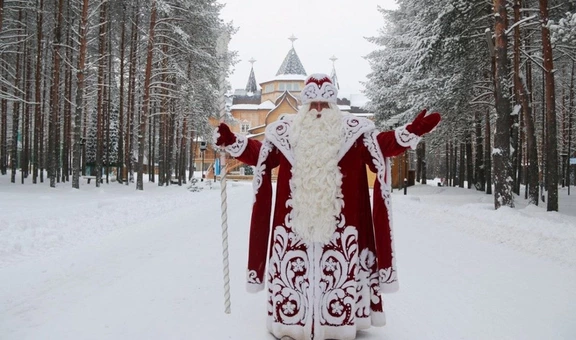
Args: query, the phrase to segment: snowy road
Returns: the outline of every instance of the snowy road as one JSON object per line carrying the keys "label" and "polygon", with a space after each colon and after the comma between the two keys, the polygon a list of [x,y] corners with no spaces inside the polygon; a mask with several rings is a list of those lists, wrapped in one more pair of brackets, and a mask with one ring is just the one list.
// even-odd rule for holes
{"label": "snowy road", "polygon": [[[0,340],[42,339],[233,339],[272,340],[265,327],[265,293],[247,294],[244,289],[247,234],[251,202],[251,185],[240,183],[228,187],[232,301],[232,315],[224,314],[221,254],[220,191],[216,189],[195,193],[178,191],[172,211],[141,220],[134,218],[135,223],[54,251],[8,263],[0,268]],[[490,219],[470,218],[440,208],[442,196],[431,195],[425,187],[420,193],[416,188],[406,197],[395,192],[393,199],[395,236],[399,270],[400,292],[384,297],[388,326],[359,333],[359,339],[576,339],[576,265],[538,255],[474,231],[485,230]],[[494,214],[481,199],[466,207],[487,215]],[[474,224],[474,228],[461,228],[465,224]]]}

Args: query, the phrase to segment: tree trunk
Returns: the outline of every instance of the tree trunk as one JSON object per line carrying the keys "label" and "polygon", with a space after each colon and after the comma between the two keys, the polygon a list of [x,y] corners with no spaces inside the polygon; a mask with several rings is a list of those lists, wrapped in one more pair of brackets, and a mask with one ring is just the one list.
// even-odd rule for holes
{"label": "tree trunk", "polygon": [[157,124],[158,118],[157,120],[158,115],[154,115],[152,121],[152,129],[151,146],[150,159],[152,159],[152,163],[150,173],[151,174],[150,178],[151,182],[155,182],[156,178],[155,179],[156,172],[155,165],[157,161],[156,156],[156,151],[157,129]]}
{"label": "tree trunk", "polygon": [[115,58],[112,53],[112,29],[110,11],[107,11],[107,22],[108,20],[107,29],[108,40],[107,47],[107,65],[108,69],[106,79],[107,77],[107,87],[105,88],[106,106],[105,104],[106,118],[106,148],[105,152],[106,166],[106,184],[109,184],[110,180],[110,169],[113,149],[113,145],[111,139],[112,108],[112,98],[111,96],[113,84],[112,79],[113,75],[112,70],[112,64]]}
{"label": "tree trunk", "polygon": [[519,160],[521,157],[521,144],[520,139],[521,130],[519,129],[520,119],[519,111],[516,106],[520,107],[520,97],[519,92],[520,82],[519,78],[520,66],[520,25],[516,23],[520,22],[520,14],[521,0],[514,0],[513,10],[514,12],[514,23],[516,24],[514,28],[513,51],[513,55],[514,97],[515,107],[514,112],[515,114],[511,116],[511,139],[512,153],[511,158],[512,166],[513,192],[519,195],[520,193],[520,182],[519,180],[521,168]]}
{"label": "tree trunk", "polygon": [[451,162],[450,153],[450,144],[447,140],[445,146],[445,176],[443,185],[450,186],[450,180],[451,176],[450,167]]}
{"label": "tree trunk", "polygon": [[417,182],[421,182],[422,174],[423,152],[423,143],[419,143],[416,149],[416,154],[417,158],[416,163],[416,180]]}
{"label": "tree trunk", "polygon": [[133,4],[133,18],[131,28],[130,66],[129,72],[128,103],[128,114],[125,149],[125,153],[127,172],[127,178],[126,185],[133,181],[133,152],[135,110],[136,110],[135,93],[136,76],[138,43],[139,19],[140,15],[139,10],[139,1]]}
{"label": "tree trunk", "polygon": [[190,182],[194,176],[195,166],[195,154],[197,142],[194,142],[195,135],[195,131],[191,128],[189,134],[190,138],[189,139],[190,147],[189,174],[188,178]]}
{"label": "tree trunk", "polygon": [[[419,144],[421,144],[422,152],[423,156],[422,156],[421,175],[421,183],[423,184],[427,184],[426,157],[426,145],[425,141],[423,141]],[[224,166],[222,163],[221,166]]]}
{"label": "tree trunk", "polygon": [[3,24],[4,12],[4,0],[0,0],[0,34],[2,31]]}
{"label": "tree trunk", "polygon": [[[7,106],[7,102],[5,98],[1,98],[0,101],[0,113],[1,117],[0,122],[0,175],[6,175],[7,171]],[[3,26],[4,8],[4,1],[0,0],[0,34],[2,31]],[[6,87],[2,84],[2,93],[6,93]],[[1,63],[4,64],[4,59],[1,57]],[[3,65],[1,65],[3,70],[7,68]],[[2,73],[2,78],[6,78]]]}
{"label": "tree trunk", "polygon": [[[20,100],[15,100],[13,104],[12,125],[12,139],[11,162],[11,183],[16,183],[16,174],[18,163],[18,143],[20,111]],[[21,64],[21,48],[23,43],[19,41],[17,49],[14,83],[14,97],[17,98],[20,96]],[[21,29],[22,15],[22,10],[19,10],[18,19],[18,34]]]}
{"label": "tree trunk", "polygon": [[168,179],[169,184],[173,174],[174,168],[175,170],[174,163],[174,155],[175,137],[174,139],[176,128],[174,111],[171,108],[169,116],[170,118],[170,123],[168,133],[168,161],[166,169],[166,175]]}
{"label": "tree trunk", "polygon": [[572,64],[570,84],[569,95],[569,101],[568,106],[569,104],[568,125],[568,146],[567,150],[568,158],[568,163],[566,169],[566,174],[568,189],[568,195],[570,195],[570,187],[571,183],[570,178],[570,158],[572,158],[571,142],[572,136],[572,122],[574,118],[574,108],[575,110],[574,101],[574,82],[576,62],[573,60]]}
{"label": "tree trunk", "polygon": [[460,178],[458,178],[458,146],[457,142],[453,142],[452,144],[451,142],[452,148],[451,152],[452,164],[452,171],[451,169],[452,177],[452,186],[454,186],[455,187],[459,185]]}
{"label": "tree trunk", "polygon": [[25,69],[26,76],[25,77],[25,93],[24,116],[22,131],[23,131],[23,148],[21,165],[22,163],[22,184],[24,184],[24,178],[28,178],[29,173],[30,145],[30,118],[31,98],[32,92],[31,88],[32,80],[32,59],[31,61],[32,40],[28,40],[25,46],[25,60],[26,64]]}
{"label": "tree trunk", "polygon": [[465,153],[466,149],[466,143],[461,141],[460,145],[460,149],[459,170],[459,181],[458,185],[460,188],[464,188],[464,182],[466,177],[465,173],[466,167]]}
{"label": "tree trunk", "polygon": [[87,33],[86,28],[88,21],[88,12],[89,0],[83,0],[80,22],[79,33],[79,48],[77,73],[76,102],[74,121],[74,134],[73,179],[72,184],[73,188],[79,189],[79,180],[81,168],[82,147],[81,129],[83,112],[83,108],[85,80],[85,66],[87,47]]}
{"label": "tree trunk", "polygon": [[[0,136],[0,175],[7,175],[8,157],[7,122],[7,100],[4,98],[0,98],[0,104],[1,118],[0,125],[1,129]],[[5,85],[2,85],[2,92],[6,93],[7,89]]]}
{"label": "tree trunk", "polygon": [[118,164],[117,171],[117,183],[122,184],[124,180],[124,131],[125,127],[124,114],[125,116],[124,107],[124,83],[125,61],[125,42],[126,26],[125,22],[126,18],[126,6],[124,2],[123,6],[122,17],[120,24],[121,33],[120,36],[120,43],[119,50],[120,48],[119,71],[119,123],[118,146],[118,155],[117,160]]}
{"label": "tree trunk", "polygon": [[61,37],[62,25],[64,23],[63,16],[63,0],[55,0],[55,4],[57,7],[57,14],[56,25],[54,30],[53,51],[53,71],[51,97],[50,103],[49,134],[49,146],[48,150],[49,158],[49,169],[50,187],[56,187],[56,180],[58,164],[58,135],[59,109],[60,105],[59,101],[60,67],[60,62],[61,60],[60,53],[62,41]]}
{"label": "tree trunk", "polygon": [[[62,159],[63,161],[62,182],[69,181],[70,163],[71,129],[71,123],[72,107],[71,109],[72,93],[72,42],[70,29],[71,25],[68,25],[67,34],[67,46],[70,46],[66,51],[66,61],[67,59],[65,75],[65,97],[66,99],[64,103],[64,131]],[[68,10],[68,16],[70,16],[70,10]]]}
{"label": "tree trunk", "polygon": [[42,45],[43,33],[42,29],[43,25],[43,0],[39,0],[37,15],[36,50],[35,89],[34,123],[34,130],[32,158],[33,174],[32,180],[35,185],[37,182],[39,173],[40,157],[40,146],[41,124],[41,88],[42,66],[42,60],[43,56],[42,51]]}
{"label": "tree trunk", "polygon": [[[47,96],[48,86],[48,77],[44,77],[43,82],[42,90],[41,117],[41,126],[39,140],[40,138],[40,182],[43,183],[44,181],[44,175],[46,164],[49,160],[48,154],[49,152],[46,147],[45,143],[46,141],[45,136],[47,125],[46,119],[49,119],[47,111],[48,104],[45,103],[48,101],[49,96]],[[50,71],[46,61],[44,61],[43,68],[48,75]]]}
{"label": "tree trunk", "polygon": [[491,139],[491,135],[490,131],[491,127],[490,120],[490,114],[488,109],[485,115],[485,146],[484,165],[486,180],[486,194],[491,195],[492,193],[492,168]]}
{"label": "tree trunk", "polygon": [[101,0],[99,24],[99,57],[97,83],[98,89],[97,89],[96,118],[97,139],[96,154],[96,162],[95,166],[96,170],[96,187],[100,187],[100,180],[103,176],[102,172],[103,164],[104,122],[105,124],[104,109],[105,87],[105,79],[106,59],[105,55],[107,50],[106,46],[107,42],[106,36],[107,26],[107,0]]}
{"label": "tree trunk", "polygon": [[540,7],[541,25],[542,34],[543,64],[545,75],[546,113],[546,134],[547,138],[546,159],[546,172],[547,206],[547,211],[558,211],[558,162],[557,137],[555,99],[555,88],[553,62],[553,55],[548,24],[549,20],[548,7],[548,0],[539,0]]}
{"label": "tree trunk", "polygon": [[506,86],[508,71],[507,46],[507,41],[506,30],[508,26],[507,19],[506,0],[494,0],[494,7],[495,17],[496,55],[495,81],[496,87],[496,110],[497,114],[493,156],[494,168],[494,182],[495,188],[494,197],[495,209],[505,206],[514,207],[512,191],[512,166],[510,156],[510,99],[508,96],[508,90]]}
{"label": "tree trunk", "polygon": [[472,137],[470,132],[467,132],[466,137],[466,169],[467,177],[466,175],[467,183],[467,187],[469,190],[472,186],[474,175],[473,171],[474,169],[473,165],[472,144]]}
{"label": "tree trunk", "polygon": [[180,161],[179,168],[180,166],[178,181],[179,185],[186,184],[186,174],[185,176],[186,170],[186,157],[187,151],[186,144],[186,132],[188,128],[187,125],[187,119],[186,115],[183,119],[183,123],[180,135]]}
{"label": "tree trunk", "polygon": [[482,120],[480,113],[477,110],[475,113],[475,131],[476,141],[475,174],[475,184],[476,190],[483,191],[485,190],[485,179],[484,174],[485,170],[484,157],[483,145],[482,128],[481,124]]}
{"label": "tree trunk", "polygon": [[154,41],[154,33],[156,22],[156,0],[152,0],[152,4],[150,18],[150,23],[148,39],[147,54],[144,83],[144,92],[142,110],[140,121],[140,130],[138,150],[138,167],[137,184],[136,186],[137,190],[143,190],[143,165],[146,136],[146,127],[150,102],[150,89]]}
{"label": "tree trunk", "polygon": [[[166,150],[166,143],[165,138],[166,134],[165,129],[166,131],[166,125],[167,115],[162,113],[159,117],[159,125],[158,148],[158,165],[159,167],[158,186],[162,186],[166,184],[165,174]],[[161,104],[162,109],[161,107],[160,111],[164,110],[163,109],[163,104]],[[166,100],[162,97],[162,103]]]}

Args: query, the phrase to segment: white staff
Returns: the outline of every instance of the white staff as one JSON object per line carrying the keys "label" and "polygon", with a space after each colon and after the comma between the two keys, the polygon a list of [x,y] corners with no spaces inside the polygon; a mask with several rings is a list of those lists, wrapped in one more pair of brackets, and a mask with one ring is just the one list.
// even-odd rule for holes
{"label": "white staff", "polygon": [[[226,156],[225,152],[222,148],[220,152],[221,200],[221,217],[223,257],[224,291],[225,313],[230,315],[231,311],[230,288],[228,243],[227,206],[226,179]],[[219,113],[220,121],[223,122],[226,114],[226,100],[225,95],[226,87],[225,83],[228,63],[226,54],[228,47],[229,36],[227,32],[223,32],[219,39],[217,44],[218,56],[220,60],[220,77],[219,81],[220,99]]]}

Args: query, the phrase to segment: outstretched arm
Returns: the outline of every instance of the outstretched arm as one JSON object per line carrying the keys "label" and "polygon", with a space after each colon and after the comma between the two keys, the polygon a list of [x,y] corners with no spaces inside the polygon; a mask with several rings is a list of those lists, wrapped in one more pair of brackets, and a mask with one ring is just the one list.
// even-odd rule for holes
{"label": "outstretched arm", "polygon": [[436,112],[426,115],[427,111],[425,108],[412,122],[404,126],[398,128],[392,131],[388,131],[380,133],[377,138],[384,157],[392,157],[402,153],[408,148],[415,149],[417,144],[421,139],[423,135],[433,130],[437,126],[441,119],[440,114]]}
{"label": "outstretched arm", "polygon": [[233,157],[248,165],[255,166],[257,163],[261,145],[261,141],[249,139],[242,135],[233,133],[225,123],[221,123],[215,130],[213,136],[214,142],[218,147],[222,148]]}

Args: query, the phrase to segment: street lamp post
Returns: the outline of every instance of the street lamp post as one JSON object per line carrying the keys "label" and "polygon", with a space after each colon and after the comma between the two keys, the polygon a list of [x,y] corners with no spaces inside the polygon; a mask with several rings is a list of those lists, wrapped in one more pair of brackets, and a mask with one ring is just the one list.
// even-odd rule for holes
{"label": "street lamp post", "polygon": [[204,141],[203,140],[200,144],[201,158],[201,179],[202,183],[204,179],[204,158],[205,152],[207,148],[207,143]]}

